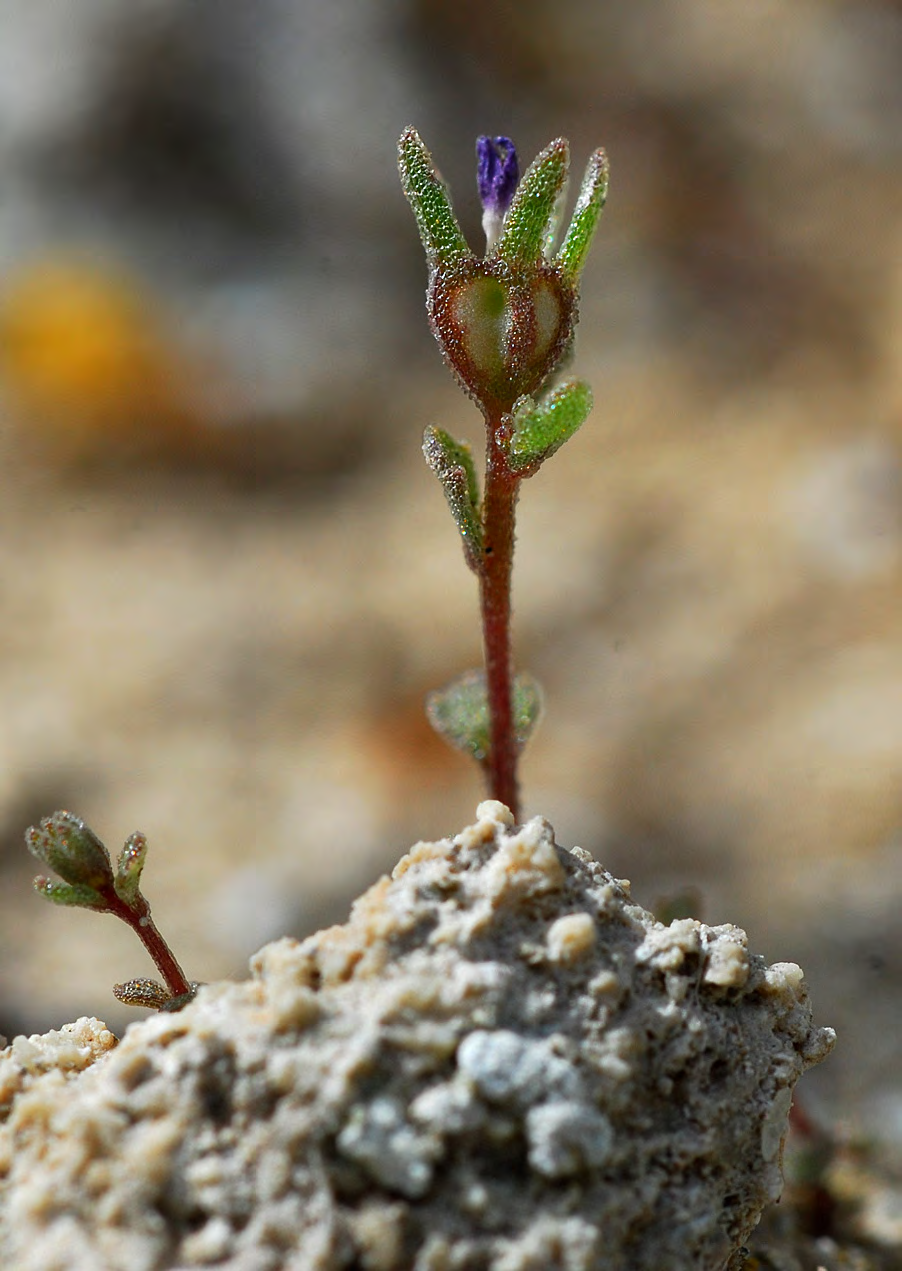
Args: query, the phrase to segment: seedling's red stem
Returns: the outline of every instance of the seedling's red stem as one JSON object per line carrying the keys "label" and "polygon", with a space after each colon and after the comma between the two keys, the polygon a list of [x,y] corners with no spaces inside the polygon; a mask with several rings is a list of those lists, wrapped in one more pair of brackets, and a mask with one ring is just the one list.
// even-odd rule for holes
{"label": "seedling's red stem", "polygon": [[511,636],[511,589],[514,543],[515,512],[519,481],[511,472],[496,435],[501,423],[500,415],[487,414],[486,470],[483,512],[484,561],[480,574],[480,595],[490,729],[490,750],[484,766],[491,796],[508,806],[516,820],[519,816],[519,796],[517,774],[519,751],[515,730]]}
{"label": "seedling's red stem", "polygon": [[138,894],[133,908],[117,895],[113,886],[100,889],[109,911],[129,925],[140,939],[153,960],[173,998],[191,993],[191,986],[167,943],[156,927],[150,915],[150,907],[142,895]]}

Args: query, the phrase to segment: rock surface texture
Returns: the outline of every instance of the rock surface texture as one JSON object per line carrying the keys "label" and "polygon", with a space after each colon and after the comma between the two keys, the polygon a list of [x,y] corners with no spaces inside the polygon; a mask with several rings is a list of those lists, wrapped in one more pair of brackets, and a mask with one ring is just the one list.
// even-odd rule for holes
{"label": "rock surface texture", "polygon": [[349,921],[302,942],[281,939],[254,956],[250,981],[207,986],[181,1013],[162,1013],[132,1026],[118,1045],[100,1022],[88,1019],[47,1037],[18,1038],[0,1057],[0,1265],[22,1271],[147,1271],[210,1265],[240,1271],[403,1271],[721,1271],[781,1188],[781,1151],[793,1086],[804,1069],[827,1054],[834,1034],[813,1027],[800,969],[749,955],[742,930],[682,919],[663,927],[584,851],[560,849],[542,818],[515,829],[501,804],[483,803],[476,823],[454,839],[419,844],[357,902]]}

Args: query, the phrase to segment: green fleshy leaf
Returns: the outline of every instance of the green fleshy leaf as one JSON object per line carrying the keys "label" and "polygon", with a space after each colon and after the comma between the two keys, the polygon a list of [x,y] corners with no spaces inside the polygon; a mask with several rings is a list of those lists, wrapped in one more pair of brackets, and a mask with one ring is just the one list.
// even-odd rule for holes
{"label": "green fleshy leaf", "polygon": [[[480,763],[488,758],[490,747],[489,714],[485,672],[471,669],[444,687],[429,694],[426,701],[427,716],[434,729],[454,748],[469,754]],[[541,691],[537,682],[530,676],[523,674],[516,677],[514,683],[515,736],[520,749],[524,747],[539,720],[542,706]]]}
{"label": "green fleshy leaf", "polygon": [[45,865],[49,867],[67,883],[92,890],[108,885],[113,881],[112,868],[109,855],[104,845],[88,826],[80,818],[65,810],[60,810],[42,819],[39,826],[30,826],[25,834],[26,844],[30,852]]}
{"label": "green fleshy leaf", "polygon": [[445,431],[430,424],[424,432],[423,452],[427,463],[440,480],[448,503],[462,538],[466,560],[471,569],[478,572],[482,559],[482,526],[479,508],[479,495],[478,482],[470,448],[466,443],[456,441]]}
{"label": "green fleshy leaf", "polygon": [[604,150],[599,149],[594,152],[589,161],[571,221],[556,260],[567,280],[573,285],[577,283],[582,270],[599,220],[606,201],[609,181],[609,164]]}
{"label": "green fleshy leaf", "polygon": [[556,209],[566,184],[569,164],[569,149],[567,141],[559,137],[542,151],[530,166],[520,182],[511,205],[505,218],[503,231],[492,255],[500,257],[513,266],[520,267],[539,262],[543,257],[543,249],[554,219]]}
{"label": "green fleshy leaf", "polygon": [[403,190],[415,214],[420,234],[431,268],[444,267],[469,257],[471,254],[452,207],[447,190],[437,173],[432,157],[413,126],[404,130],[398,145],[399,168]]}
{"label": "green fleshy leaf", "polygon": [[106,910],[108,906],[102,895],[93,888],[83,884],[72,884],[57,882],[42,876],[37,876],[33,884],[36,891],[54,904],[63,906],[80,907],[101,911]]}
{"label": "green fleshy leaf", "polygon": [[586,383],[579,381],[569,381],[557,386],[537,404],[529,397],[522,398],[515,405],[512,417],[513,431],[508,446],[508,459],[513,470],[523,477],[530,476],[576,432],[588,416],[593,403],[592,391]]}
{"label": "green fleshy leaf", "polygon": [[139,891],[142,871],[146,860],[147,848],[146,836],[139,832],[135,832],[127,839],[119,856],[117,866],[117,873],[114,883],[115,890],[120,899],[131,907],[134,903]]}

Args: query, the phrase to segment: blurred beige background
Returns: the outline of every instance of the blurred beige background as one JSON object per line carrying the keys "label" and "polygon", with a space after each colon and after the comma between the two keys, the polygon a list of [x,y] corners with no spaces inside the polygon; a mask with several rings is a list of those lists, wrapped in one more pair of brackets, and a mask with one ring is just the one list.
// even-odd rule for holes
{"label": "blurred beige background", "polygon": [[588,847],[650,906],[694,888],[707,921],[738,921],[768,958],[803,961],[822,1021],[841,1028],[839,1051],[809,1082],[812,1102],[837,1116],[854,1100],[875,1125],[902,1120],[902,939],[897,918],[902,882],[902,5],[892,0],[762,0],[751,6],[712,0],[519,0],[266,0],[237,7],[206,0],[0,0],[0,873],[0,1033],[47,1028],[86,1012],[126,1026],[110,983],[151,970],[132,935],[107,918],[52,909],[32,894],[23,828],[60,805],[82,814],[114,850],[137,827],[151,839],[145,891],[192,978],[239,974],[264,939],[331,921],[415,839],[457,831],[482,795],[476,772],[428,733],[422,694],[480,659],[475,592],[439,489],[418,451],[428,421],[478,442],[481,421],[444,372],[423,318],[423,257],[396,179],[394,144],[412,121],[435,153],[474,247],[480,240],[472,154],[478,132],[511,134],[525,161],[558,133],[569,136],[579,172],[594,145],[608,147],[613,171],[610,203],[585,277],[576,370],[595,386],[596,410],[585,428],[523,492],[515,595],[517,657],[546,687],[546,719],[523,764],[526,812],[547,815],[563,844]]}

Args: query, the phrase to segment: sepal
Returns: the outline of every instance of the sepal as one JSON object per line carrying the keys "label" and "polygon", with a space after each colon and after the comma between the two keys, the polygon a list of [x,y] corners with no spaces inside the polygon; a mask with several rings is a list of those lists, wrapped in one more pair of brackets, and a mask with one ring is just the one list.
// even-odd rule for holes
{"label": "sepal", "polygon": [[516,269],[535,265],[542,257],[545,243],[566,185],[569,165],[569,148],[566,139],[558,138],[540,153],[527,170],[519,184],[504,221],[504,227],[493,253]]}
{"label": "sepal", "polygon": [[398,146],[399,171],[403,190],[413,210],[431,270],[449,267],[468,258],[471,254],[452,207],[447,189],[438,175],[432,156],[413,127],[407,127],[402,134]]}
{"label": "sepal", "polygon": [[569,283],[575,287],[585,263],[597,225],[606,201],[609,181],[609,165],[605,151],[599,148],[592,155],[587,166],[580,191],[566,235],[556,259],[556,263]]}

